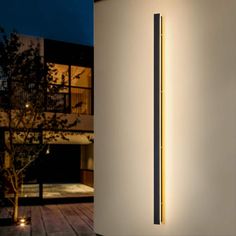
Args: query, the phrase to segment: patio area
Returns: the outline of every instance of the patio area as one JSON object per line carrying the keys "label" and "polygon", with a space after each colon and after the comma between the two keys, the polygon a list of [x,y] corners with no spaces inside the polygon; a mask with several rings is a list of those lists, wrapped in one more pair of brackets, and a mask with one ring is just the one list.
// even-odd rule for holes
{"label": "patio area", "polygon": [[[56,198],[73,197],[92,196],[93,196],[94,192],[93,188],[83,184],[75,183],[73,184],[43,184],[43,198]],[[22,185],[21,197],[37,197],[39,194],[39,185],[33,184]]]}
{"label": "patio area", "polygon": [[[82,236],[94,236],[96,235],[93,230],[93,203],[77,203],[73,204],[48,205],[36,206],[21,206],[19,217],[31,217],[31,224],[23,226],[0,226],[0,235],[3,236],[43,236],[73,236],[77,235]],[[0,218],[4,218],[9,217],[9,212],[12,208],[8,208],[0,208]]]}
{"label": "patio area", "polygon": [[[43,184],[43,197],[44,199],[57,198],[63,198],[88,197],[92,197],[94,194],[94,188],[91,187],[83,184],[77,183],[68,183],[66,184]],[[39,197],[39,184],[23,184],[20,190],[20,197],[22,198],[26,198]],[[13,194],[8,194],[5,196],[9,197],[13,197]]]}

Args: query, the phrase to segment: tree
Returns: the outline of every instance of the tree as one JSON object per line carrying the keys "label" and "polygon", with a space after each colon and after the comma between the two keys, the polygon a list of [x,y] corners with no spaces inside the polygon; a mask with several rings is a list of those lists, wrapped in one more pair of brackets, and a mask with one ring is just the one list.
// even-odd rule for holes
{"label": "tree", "polygon": [[[60,138],[68,140],[63,130],[69,129],[77,124],[77,119],[69,122],[64,113],[54,113],[45,111],[45,107],[54,107],[61,106],[57,95],[64,87],[64,82],[63,78],[57,78],[57,72],[54,68],[53,64],[45,64],[39,50],[39,46],[32,43],[26,47],[21,42],[18,35],[15,31],[8,36],[1,27],[0,29],[0,126],[4,132],[4,144],[0,151],[0,172],[4,179],[4,183],[10,186],[10,190],[14,193],[14,198],[9,199],[13,204],[13,219],[15,223],[18,219],[18,208],[19,190],[22,178],[27,168],[38,158],[41,153],[46,151],[47,144]],[[60,85],[54,83],[60,79]],[[44,131],[48,131],[46,136]]]}

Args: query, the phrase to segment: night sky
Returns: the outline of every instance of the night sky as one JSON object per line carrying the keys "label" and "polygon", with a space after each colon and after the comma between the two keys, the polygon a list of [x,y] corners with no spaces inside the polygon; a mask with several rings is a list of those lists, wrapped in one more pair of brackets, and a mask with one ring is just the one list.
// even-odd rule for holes
{"label": "night sky", "polygon": [[93,45],[93,0],[0,0],[0,25],[4,27],[8,31],[16,30],[17,32],[28,35],[40,36],[45,38],[87,45]]}

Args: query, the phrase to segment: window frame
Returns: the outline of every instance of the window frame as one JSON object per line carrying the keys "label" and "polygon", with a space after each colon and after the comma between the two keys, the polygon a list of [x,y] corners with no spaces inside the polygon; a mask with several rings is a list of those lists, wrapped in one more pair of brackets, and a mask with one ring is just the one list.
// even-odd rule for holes
{"label": "window frame", "polygon": [[[63,110],[53,109],[48,109],[48,104],[46,101],[46,111],[51,112],[65,113],[72,114],[92,115],[93,115],[93,103],[94,105],[93,98],[94,91],[93,84],[93,69],[92,67],[70,64],[65,64],[49,62],[46,62],[47,64],[50,63],[57,65],[63,65],[68,66],[68,85],[65,85],[62,87],[67,88],[68,88],[68,92],[61,92],[55,93],[55,95],[59,95],[64,94],[63,103]],[[79,112],[77,113],[73,113],[72,110],[73,110],[72,105],[72,88],[75,89],[84,89],[89,91],[90,92],[89,95],[90,105],[88,113],[84,114]],[[91,70],[91,76],[90,87],[78,86],[71,85],[72,83],[72,74],[71,70],[72,66],[77,67],[83,67],[88,69]],[[67,107],[67,96],[69,97],[68,108]],[[61,85],[53,84],[52,82],[53,86],[57,86],[59,87]]]}

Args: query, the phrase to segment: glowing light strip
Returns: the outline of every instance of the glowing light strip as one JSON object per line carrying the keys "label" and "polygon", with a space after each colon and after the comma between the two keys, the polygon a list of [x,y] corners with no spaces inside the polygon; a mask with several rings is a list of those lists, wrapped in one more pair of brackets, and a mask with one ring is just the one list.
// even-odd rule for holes
{"label": "glowing light strip", "polygon": [[161,83],[161,115],[160,113],[161,119],[161,154],[160,158],[161,162],[161,223],[165,224],[165,93],[164,66],[164,34],[163,17],[161,17],[161,48],[161,73],[160,77]]}
{"label": "glowing light strip", "polygon": [[163,63],[164,59],[164,44],[163,35],[162,18],[159,14],[155,14],[154,17],[154,224],[165,224],[165,177],[164,179],[165,171],[165,158],[164,160],[165,152],[165,146],[164,139],[165,141],[164,125],[165,127],[164,120],[165,122],[164,111],[165,113],[164,106],[165,103],[164,98],[164,67]]}

